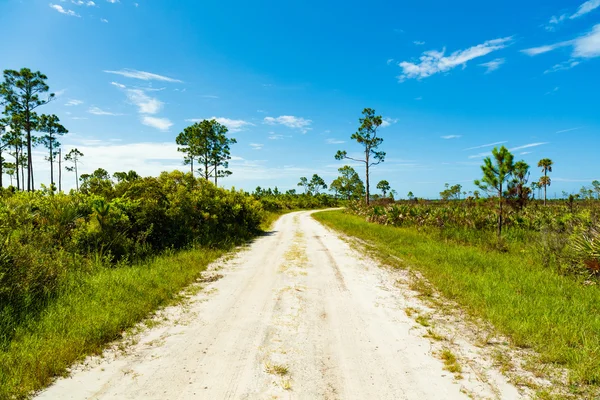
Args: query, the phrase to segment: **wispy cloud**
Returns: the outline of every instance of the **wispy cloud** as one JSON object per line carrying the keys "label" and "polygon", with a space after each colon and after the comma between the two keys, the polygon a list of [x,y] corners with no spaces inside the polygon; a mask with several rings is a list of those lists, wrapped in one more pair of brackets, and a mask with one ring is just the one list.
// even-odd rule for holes
{"label": "wispy cloud", "polygon": [[119,116],[124,114],[116,113],[112,112],[103,110],[98,107],[94,106],[88,109],[88,112],[91,114],[96,115],[115,116]]}
{"label": "wispy cloud", "polygon": [[468,62],[472,60],[486,55],[490,53],[504,48],[508,46],[512,40],[512,36],[490,40],[483,43],[464,50],[459,50],[454,52],[448,56],[444,55],[446,50],[445,48],[441,51],[432,50],[424,52],[417,63],[405,61],[398,64],[402,69],[402,73],[398,78],[400,82],[410,79],[421,79],[426,78],[441,72],[447,72],[459,66],[465,68]]}
{"label": "wispy cloud", "polygon": [[329,144],[341,144],[345,143],[345,141],[331,138],[327,139],[326,138],[326,143]]}
{"label": "wispy cloud", "polygon": [[[564,47],[572,47],[571,57],[574,59],[583,59],[592,58],[600,56],[600,24],[596,24],[590,31],[572,40],[564,41],[552,44],[521,50],[524,53],[530,56],[534,56],[552,51]],[[565,66],[567,66],[571,63],[576,60],[569,60]],[[548,71],[552,72],[552,68]]]}
{"label": "wispy cloud", "polygon": [[102,18],[99,20],[104,23],[108,23],[110,21],[106,20],[108,19]]}
{"label": "wispy cloud", "polygon": [[103,71],[107,73],[120,75],[129,78],[138,79],[146,81],[152,81],[152,80],[169,82],[176,83],[182,83],[182,81],[177,79],[172,78],[148,72],[135,70],[131,69],[123,69],[118,71],[108,70]]}
{"label": "wispy cloud", "polygon": [[463,137],[460,135],[444,135],[446,136],[441,136],[441,138],[446,140],[457,139]]}
{"label": "wispy cloud", "polygon": [[65,103],[65,106],[76,106],[80,105],[84,103],[82,100],[72,99]]}
{"label": "wispy cloud", "polygon": [[556,93],[556,91],[557,93],[559,89],[558,85],[557,87],[555,87],[551,90],[545,93],[545,95],[552,95]]}
{"label": "wispy cloud", "polygon": [[497,142],[481,145],[464,149],[462,150],[465,151],[480,149],[482,148],[495,146],[507,143],[507,141],[501,141]]}
{"label": "wispy cloud", "polygon": [[268,125],[283,125],[290,128],[300,129],[302,133],[305,133],[312,128],[309,127],[313,121],[299,117],[291,116],[280,116],[275,118],[273,117],[264,117],[264,123]]}
{"label": "wispy cloud", "polygon": [[199,97],[206,98],[215,99],[219,99],[219,96],[213,95],[202,95]]}
{"label": "wispy cloud", "polygon": [[413,44],[419,46],[424,45],[425,43],[424,41],[420,41],[416,40],[418,41],[413,41]]}
{"label": "wispy cloud", "polygon": [[[532,143],[508,149],[510,152],[514,152],[543,145],[548,144],[548,142],[538,142],[536,143]],[[487,152],[483,152],[473,155],[472,155],[467,158],[472,159],[481,158],[489,155],[491,151],[485,151]],[[526,154],[528,154],[528,152],[522,152],[521,155]],[[479,148],[477,147],[473,148],[470,149],[472,149]],[[485,146],[489,146],[491,145],[487,145]],[[496,143],[499,144],[501,143]]]}
{"label": "wispy cloud", "polygon": [[169,119],[165,118],[159,118],[146,115],[142,115],[144,116],[141,116],[141,120],[142,124],[155,128],[162,131],[168,131],[168,130],[173,124]]}
{"label": "wispy cloud", "polygon": [[50,3],[50,7],[62,14],[75,17],[79,17],[81,16],[74,11],[69,9],[67,9],[64,8],[60,5],[58,5]]}
{"label": "wispy cloud", "polygon": [[545,45],[537,47],[525,49],[520,51],[530,56],[534,56],[555,50],[562,47],[570,46],[572,43],[572,41],[564,41],[549,45]]}
{"label": "wispy cloud", "polygon": [[527,151],[519,153],[519,155],[525,155],[533,153],[529,151]]}
{"label": "wispy cloud", "polygon": [[268,140],[282,140],[284,137],[284,135],[275,133],[273,132],[269,132]]}
{"label": "wispy cloud", "polygon": [[532,143],[516,147],[508,149],[511,151],[511,152],[520,150],[539,146],[548,144],[548,142],[539,142],[535,143]]}
{"label": "wispy cloud", "polygon": [[594,10],[599,7],[600,7],[600,0],[588,0],[579,6],[578,10],[572,15],[568,19],[573,19],[578,18]]}
{"label": "wispy cloud", "polygon": [[[230,132],[237,132],[242,131],[245,127],[250,126],[254,126],[254,124],[250,122],[243,120],[239,120],[222,117],[213,117],[206,119],[210,120],[215,119],[218,123],[227,127]],[[204,119],[196,118],[198,119],[186,119],[187,122],[200,122]]]}
{"label": "wispy cloud", "polygon": [[381,128],[385,128],[390,126],[398,122],[398,119],[394,119],[387,117],[385,118],[383,118],[381,126]]}
{"label": "wispy cloud", "polygon": [[600,0],[588,0],[581,4],[578,8],[576,12],[571,15],[566,14],[562,14],[559,16],[552,16],[547,24],[544,28],[549,31],[554,31],[558,25],[562,23],[568,19],[571,20],[576,19],[585,15],[600,7]]}
{"label": "wispy cloud", "polygon": [[478,65],[487,68],[486,72],[485,73],[487,74],[492,72],[498,69],[499,67],[505,63],[505,59],[503,58],[497,58],[497,59],[484,63]]}
{"label": "wispy cloud", "polygon": [[583,126],[579,126],[581,127],[576,127],[562,130],[556,131],[557,134],[569,132],[577,130],[584,128]]}
{"label": "wispy cloud", "polygon": [[136,88],[130,88],[122,84],[115,82],[110,83],[115,86],[124,91],[130,103],[134,105],[138,108],[139,113],[144,114],[155,114],[159,112],[162,108],[164,103],[156,98],[151,97],[146,94],[144,90]]}
{"label": "wispy cloud", "polygon": [[580,61],[579,61],[573,59],[566,61],[556,64],[552,67],[543,72],[546,73],[544,74],[570,69],[580,64]]}
{"label": "wispy cloud", "polygon": [[261,150],[264,146],[264,144],[256,143],[250,143],[249,145],[255,150]]}

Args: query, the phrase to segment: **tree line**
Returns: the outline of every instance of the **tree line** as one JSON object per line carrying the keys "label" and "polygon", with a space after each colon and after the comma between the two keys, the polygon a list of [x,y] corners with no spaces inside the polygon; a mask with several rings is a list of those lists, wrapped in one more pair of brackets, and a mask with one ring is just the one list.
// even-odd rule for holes
{"label": "tree line", "polygon": [[[16,184],[16,190],[35,191],[34,168],[32,156],[33,148],[40,145],[44,146],[48,152],[45,159],[50,165],[50,188],[56,191],[55,166],[58,162],[58,190],[62,190],[62,149],[58,138],[69,132],[61,123],[59,117],[53,114],[49,115],[37,113],[39,108],[53,101],[56,97],[54,93],[50,93],[47,76],[39,71],[35,72],[27,68],[16,70],[3,70],[3,80],[0,84],[0,106],[4,107],[0,121],[0,189],[3,185],[3,174],[8,175],[11,181],[10,185]],[[77,174],[77,165],[83,155],[80,151],[74,149],[64,156],[64,161],[72,165],[65,167],[69,171],[73,171]],[[12,161],[6,160],[5,155],[11,157]]]}

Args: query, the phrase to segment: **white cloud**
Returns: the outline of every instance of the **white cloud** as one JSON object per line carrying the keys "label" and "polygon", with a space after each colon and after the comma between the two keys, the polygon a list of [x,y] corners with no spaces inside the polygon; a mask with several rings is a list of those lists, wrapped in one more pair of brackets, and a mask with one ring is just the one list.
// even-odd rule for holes
{"label": "white cloud", "polygon": [[578,10],[574,14],[569,17],[570,19],[574,19],[582,16],[594,10],[599,7],[600,7],[600,0],[588,0],[579,6]]}
{"label": "white cloud", "polygon": [[591,31],[572,40],[564,41],[549,45],[521,50],[524,53],[530,56],[534,56],[555,50],[562,47],[572,47],[572,58],[592,58],[600,56],[600,24],[596,24]]}
{"label": "white cloud", "polygon": [[502,65],[506,62],[504,58],[498,58],[491,61],[484,63],[478,65],[487,68],[486,73],[490,73],[496,70]]}
{"label": "white cloud", "polygon": [[153,80],[169,82],[178,83],[182,83],[182,81],[180,80],[164,76],[152,73],[130,69],[123,69],[118,71],[106,70],[103,72],[107,73],[120,75],[129,78],[138,79],[148,81]]}
{"label": "white cloud", "polygon": [[96,3],[93,1],[88,1],[86,4],[86,6],[96,6]]}
{"label": "white cloud", "polygon": [[108,23],[110,21],[106,20],[108,19],[102,18],[99,20],[104,23]]}
{"label": "white cloud", "polygon": [[113,4],[118,3],[121,1],[119,0],[107,0],[108,2]]}
{"label": "white cloud", "polygon": [[392,58],[391,58],[386,61],[387,65],[388,65],[392,64],[395,60]]}
{"label": "white cloud", "polygon": [[398,119],[394,119],[387,117],[385,118],[383,118],[381,126],[381,128],[385,128],[390,126],[398,122]]}
{"label": "white cloud", "polygon": [[300,117],[290,116],[281,116],[276,118],[270,117],[264,117],[264,123],[270,125],[274,125],[278,124],[286,126],[292,128],[300,129],[302,133],[305,133],[312,128],[309,128],[312,122],[312,120],[305,119]]}
{"label": "white cloud", "polygon": [[413,41],[413,45],[414,44],[418,46],[424,45],[426,43],[423,41]]}
{"label": "white cloud", "polygon": [[525,49],[520,51],[530,56],[534,56],[548,52],[552,51],[559,48],[571,45],[573,41],[562,41],[564,42],[560,42],[550,45],[545,45],[537,47]]}
{"label": "white cloud", "polygon": [[496,142],[482,145],[463,149],[463,151],[466,151],[478,149],[482,148],[495,146],[507,143],[507,141],[499,141],[501,142]]}
{"label": "white cloud", "polygon": [[162,131],[167,131],[173,124],[169,119],[165,118],[160,118],[143,115],[142,117],[141,115],[141,120],[142,124],[158,129]]}
{"label": "white cloud", "polygon": [[463,137],[460,135],[448,135],[444,136],[441,136],[442,139],[450,140],[451,139],[457,139]]}
{"label": "white cloud", "polygon": [[123,114],[106,111],[94,106],[89,108],[88,111],[90,114],[99,115],[114,116],[118,116],[123,115]]}
{"label": "white cloud", "polygon": [[458,66],[466,67],[468,61],[484,56],[490,53],[504,48],[512,41],[512,37],[507,37],[490,40],[464,50],[459,50],[454,52],[448,56],[445,56],[445,48],[441,51],[432,50],[424,52],[420,58],[418,63],[414,63],[405,61],[398,64],[402,69],[402,73],[398,78],[400,82],[410,79],[421,79],[426,78],[441,72],[446,72]]}
{"label": "white cloud", "polygon": [[[237,132],[242,131],[244,127],[250,126],[254,126],[254,124],[250,122],[243,120],[238,120],[222,117],[213,117],[215,116],[206,119],[210,120],[215,119],[218,123],[223,125],[227,127],[230,132]],[[204,119],[187,119],[184,121],[191,122],[200,122]]]}
{"label": "white cloud", "polygon": [[518,153],[521,155],[525,155],[530,154],[533,152],[526,151],[524,152]]}
{"label": "white cloud", "polygon": [[569,59],[571,60],[566,61],[556,64],[552,67],[545,71],[544,72],[545,74],[564,70],[568,70],[580,64],[580,61],[577,61],[573,59]]}
{"label": "white cloud", "polygon": [[419,101],[423,99],[423,97],[421,96],[417,97],[413,100],[415,100]]}
{"label": "white cloud", "polygon": [[345,143],[345,141],[331,138],[329,139],[327,139],[326,142],[328,144],[341,144]]}
{"label": "white cloud", "polygon": [[155,114],[159,112],[162,108],[164,104],[156,98],[151,97],[147,95],[143,89],[133,88],[129,88],[119,83],[115,82],[110,83],[115,86],[124,91],[130,103],[138,107],[139,113],[144,114]]}
{"label": "white cloud", "polygon": [[584,128],[583,126],[579,127],[572,128],[561,130],[554,132],[557,134],[569,132],[577,130]]}
{"label": "white cloud", "polygon": [[284,137],[285,136],[281,134],[277,134],[273,132],[269,132],[268,140],[282,140]]}
{"label": "white cloud", "polygon": [[250,147],[251,147],[255,150],[261,150],[263,148],[264,144],[254,143],[250,143]]}
{"label": "white cloud", "polygon": [[538,142],[536,143],[532,143],[524,145],[509,149],[509,151],[516,151],[528,148],[535,147],[543,145],[548,144],[548,142]]}
{"label": "white cloud", "polygon": [[82,100],[72,99],[65,104],[65,106],[76,106],[80,105],[84,103]]}
{"label": "white cloud", "polygon": [[574,45],[573,56],[576,57],[587,58],[591,58],[600,56],[600,24],[596,24],[593,28],[589,33],[578,38],[574,40]]}
{"label": "white cloud", "polygon": [[79,17],[81,16],[72,10],[64,9],[62,6],[50,3],[50,5],[49,6],[57,11],[62,14],[75,17]]}
{"label": "white cloud", "polygon": [[551,90],[544,94],[547,95],[551,95],[555,93],[559,90],[559,87],[557,86],[555,87],[553,87],[555,88]]}

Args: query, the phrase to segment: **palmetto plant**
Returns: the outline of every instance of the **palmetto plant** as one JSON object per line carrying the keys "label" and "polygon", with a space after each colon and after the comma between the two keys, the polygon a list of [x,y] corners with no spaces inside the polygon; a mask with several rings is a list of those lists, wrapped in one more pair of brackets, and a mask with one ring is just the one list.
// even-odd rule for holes
{"label": "palmetto plant", "polygon": [[571,242],[571,246],[578,256],[577,258],[583,260],[583,262],[588,271],[595,275],[600,275],[600,230],[597,228],[591,228],[589,231],[582,234],[575,234],[575,235]]}

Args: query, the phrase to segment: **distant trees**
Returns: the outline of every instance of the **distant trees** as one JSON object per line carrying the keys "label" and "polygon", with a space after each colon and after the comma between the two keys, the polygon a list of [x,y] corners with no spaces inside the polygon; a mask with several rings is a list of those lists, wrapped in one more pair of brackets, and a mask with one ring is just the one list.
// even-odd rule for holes
{"label": "distant trees", "polygon": [[54,168],[53,166],[55,158],[58,153],[57,149],[60,145],[57,139],[57,136],[61,136],[69,132],[68,130],[60,124],[59,118],[55,115],[42,115],[39,120],[38,131],[46,133],[46,135],[40,137],[40,141],[49,151],[49,155],[47,159],[50,163],[50,167],[51,187],[54,187]]}
{"label": "distant trees", "polygon": [[462,187],[460,184],[456,184],[452,186],[451,186],[447,183],[445,184],[445,188],[446,189],[441,192],[440,193],[440,197],[441,199],[446,201],[452,199],[454,199],[459,200],[460,198]]}
{"label": "distant trees", "polygon": [[46,104],[54,98],[53,92],[42,100],[41,95],[49,91],[49,86],[46,84],[47,76],[38,71],[34,72],[27,68],[23,68],[19,71],[13,70],[4,70],[4,81],[0,86],[0,95],[4,100],[6,104],[5,113],[12,122],[13,125],[17,125],[24,130],[27,150],[27,190],[30,191],[34,190],[34,181],[32,155],[32,150],[34,139],[32,132],[36,130],[39,120],[38,116],[35,110],[39,107]]}
{"label": "distant trees", "polygon": [[363,117],[359,119],[360,125],[357,132],[350,137],[364,147],[364,159],[359,159],[348,157],[347,152],[338,150],[334,158],[338,160],[348,159],[359,162],[364,163],[365,167],[365,172],[366,192],[365,197],[366,203],[368,206],[370,195],[369,172],[371,167],[384,162],[386,153],[382,151],[377,151],[378,147],[382,144],[383,139],[377,136],[377,129],[382,125],[383,121],[381,116],[375,116],[375,110],[369,108],[365,108],[362,113]]}
{"label": "distant trees", "polygon": [[79,183],[78,168],[78,164],[80,161],[80,159],[85,155],[76,148],[75,148],[70,151],[70,152],[66,154],[65,159],[66,162],[71,162],[73,165],[70,167],[66,167],[66,170],[71,172],[75,172],[76,182],[76,187],[78,192],[79,190]]}
{"label": "distant trees", "polygon": [[365,187],[357,172],[350,166],[347,165],[337,170],[341,175],[330,184],[330,189],[348,200],[355,199],[360,199],[365,194]]}
{"label": "distant trees", "polygon": [[176,138],[176,143],[181,146],[178,151],[185,153],[184,164],[189,165],[193,175],[194,171],[194,159],[200,167],[198,169],[201,175],[207,180],[214,178],[215,186],[218,182],[218,178],[227,177],[233,173],[227,169],[231,158],[230,149],[231,145],[237,143],[236,139],[227,137],[228,128],[213,119],[211,120],[204,120],[185,128]]}
{"label": "distant trees", "polygon": [[484,158],[484,164],[481,168],[483,173],[483,179],[474,181],[475,185],[479,187],[483,190],[497,195],[499,199],[498,220],[498,236],[500,237],[502,232],[504,193],[505,184],[511,175],[514,168],[514,157],[504,145],[500,149],[496,148],[492,149],[493,162],[491,157]]}
{"label": "distant trees", "polygon": [[389,192],[391,188],[389,182],[386,180],[381,180],[381,181],[377,183],[376,188],[382,191],[383,197],[385,198],[387,193]]}
{"label": "distant trees", "polygon": [[327,185],[323,179],[318,175],[317,174],[313,174],[313,175],[310,182],[309,183],[309,191],[314,194],[319,194],[321,189],[327,189]]}
{"label": "distant trees", "polygon": [[303,188],[304,189],[304,193],[306,194],[310,191],[309,190],[310,185],[308,179],[305,177],[301,177],[299,183],[296,185]]}
{"label": "distant trees", "polygon": [[538,165],[542,170],[544,176],[539,179],[539,184],[544,190],[544,205],[546,205],[547,199],[547,187],[551,185],[551,180],[548,176],[548,172],[552,172],[552,168],[553,162],[550,158],[545,158],[538,161]]}
{"label": "distant trees", "polygon": [[301,177],[299,183],[296,185],[304,188],[304,194],[319,194],[322,189],[327,189],[327,185],[323,179],[317,174],[313,174],[313,175],[310,181],[305,177]]}

